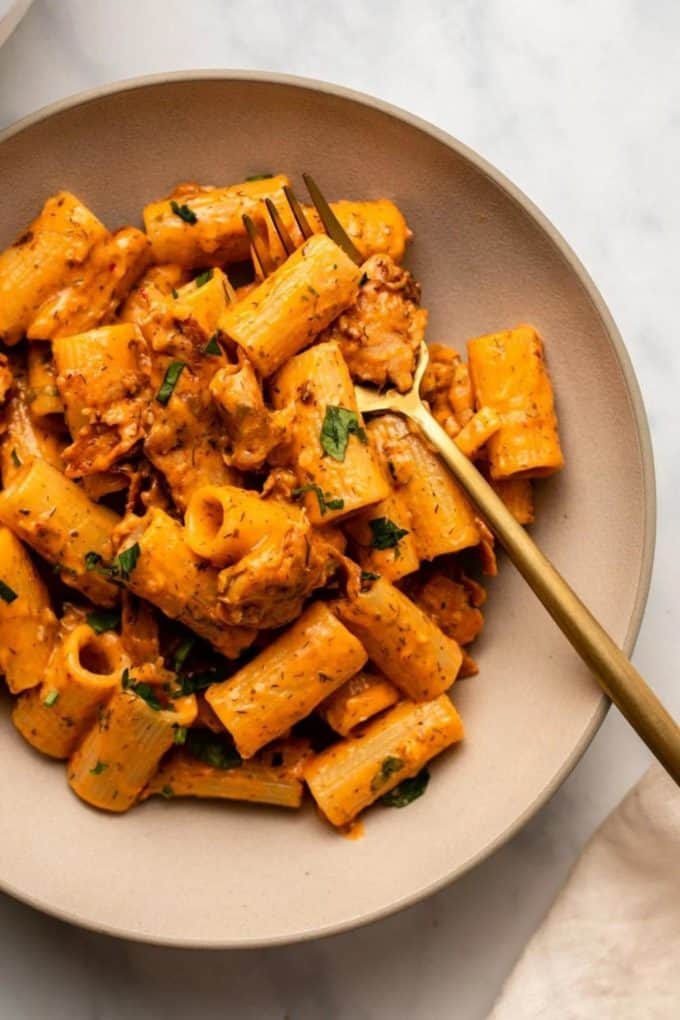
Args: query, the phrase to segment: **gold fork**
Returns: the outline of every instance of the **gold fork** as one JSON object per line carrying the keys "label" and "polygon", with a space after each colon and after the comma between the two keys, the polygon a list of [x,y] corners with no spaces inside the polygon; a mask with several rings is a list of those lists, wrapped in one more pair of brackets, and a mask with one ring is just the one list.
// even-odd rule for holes
{"label": "gold fork", "polygon": [[[596,678],[602,688],[675,781],[680,786],[680,728],[653,691],[521,525],[516,520],[483,476],[438,423],[420,397],[420,387],[428,362],[428,347],[421,343],[412,388],[403,394],[391,389],[381,392],[356,384],[355,391],[359,408],[365,414],[390,412],[402,415],[414,424],[438,452],[454,476],[484,517],[519,571]],[[339,222],[313,179],[306,173],[303,177],[326,232],[358,265],[362,262],[361,256]],[[286,188],[286,198],[303,237],[311,236],[312,231],[292,190]],[[268,202],[270,216],[284,249],[289,253],[296,248],[273,204]],[[248,231],[263,272],[267,275],[253,232]],[[265,262],[270,258],[264,243],[258,235]]]}

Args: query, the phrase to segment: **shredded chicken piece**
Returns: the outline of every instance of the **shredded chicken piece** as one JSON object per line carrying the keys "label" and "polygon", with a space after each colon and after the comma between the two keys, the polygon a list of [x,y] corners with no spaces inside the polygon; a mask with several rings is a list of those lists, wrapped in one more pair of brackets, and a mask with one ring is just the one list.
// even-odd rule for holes
{"label": "shredded chicken piece", "polygon": [[106,472],[144,437],[144,419],[150,396],[149,386],[150,368],[146,342],[141,338],[128,341],[136,350],[136,368],[119,377],[102,372],[94,383],[86,381],[80,373],[73,371],[57,377],[57,384],[65,400],[83,407],[87,422],[79,429],[72,442],[62,453],[67,475],[74,478]]}
{"label": "shredded chicken piece", "polygon": [[192,492],[202,484],[233,484],[238,478],[225,461],[227,439],[210,392],[210,381],[225,359],[205,355],[205,347],[210,338],[199,323],[189,314],[184,318],[177,317],[180,311],[173,299],[184,273],[178,266],[168,265],[148,271],[124,306],[122,317],[137,324],[151,347],[151,389],[156,394],[172,362],[180,362],[184,366],[173,390],[172,399],[164,406],[155,400],[150,401],[147,414],[145,452],[154,465],[163,474],[180,509],[184,509]]}
{"label": "shredded chicken piece", "polygon": [[305,600],[313,590],[324,585],[335,570],[338,562],[338,554],[335,548],[316,536],[305,519],[292,522],[282,540],[264,537],[240,561],[220,571],[218,586],[220,597],[220,615],[226,623],[258,628],[273,628],[289,623],[300,614]]}
{"label": "shredded chicken piece", "polygon": [[274,467],[270,472],[263,486],[262,493],[263,498],[267,498],[292,505],[294,501],[293,491],[297,488],[298,484],[296,473],[292,469],[280,467]]}
{"label": "shredded chicken piece", "polygon": [[408,271],[398,265],[388,255],[373,255],[364,263],[362,281],[356,303],[346,311],[318,338],[322,341],[333,340],[338,342],[353,378],[359,381],[373,383],[382,387],[392,382],[402,393],[412,386],[417,350],[424,336],[428,311],[419,307],[420,287]]}
{"label": "shredded chicken piece", "polygon": [[483,618],[480,608],[486,598],[485,590],[462,572],[458,572],[455,579],[438,572],[431,574],[414,592],[414,600],[429,617],[434,620],[443,632],[461,645],[466,645],[474,641],[483,628]]}
{"label": "shredded chicken piece", "polygon": [[243,352],[238,350],[238,364],[229,364],[218,370],[210,381],[210,391],[220,411],[232,448],[225,456],[228,464],[245,472],[261,468],[273,450],[283,444],[289,431],[294,415],[294,407],[271,412],[265,405],[260,384],[254,368]]}
{"label": "shredded chicken piece", "polygon": [[438,343],[430,343],[429,348],[430,361],[422,382],[421,395],[429,403],[433,416],[453,439],[474,415],[474,395],[467,366],[455,350]]}

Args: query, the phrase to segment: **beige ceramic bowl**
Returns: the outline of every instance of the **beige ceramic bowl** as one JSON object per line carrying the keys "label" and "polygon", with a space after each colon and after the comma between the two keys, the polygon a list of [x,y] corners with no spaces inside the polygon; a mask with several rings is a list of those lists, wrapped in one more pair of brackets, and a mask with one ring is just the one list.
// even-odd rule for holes
{"label": "beige ceramic bowl", "polygon": [[[408,260],[420,279],[432,319],[428,337],[462,347],[467,337],[530,320],[545,336],[568,465],[562,475],[539,486],[536,538],[628,653],[638,632],[650,578],[654,530],[654,482],[648,430],[638,388],[619,334],[597,291],[570,249],[530,202],[490,166],[443,132],[383,103],[332,86],[271,75],[221,72],[170,76],[126,83],[60,104],[21,123],[0,138],[0,171],[5,199],[0,211],[0,242],[5,246],[35,213],[45,196],[59,188],[72,189],[110,225],[139,221],[141,206],[185,178],[223,184],[263,171],[313,172],[331,197],[390,196],[401,206],[416,234]],[[392,912],[436,890],[488,855],[533,815],[575,765],[603,719],[607,707],[599,689],[513,568],[504,562],[500,578],[491,585],[487,626],[476,651],[481,675],[456,685],[453,696],[468,729],[465,744],[435,764],[428,794],[404,811],[377,808],[366,817],[364,838],[355,842],[338,837],[308,808],[298,814],[238,805],[153,801],[121,818],[86,809],[67,789],[63,768],[35,754],[11,729],[6,701],[2,701],[0,887],[52,914],[95,929],[157,943],[212,947],[239,947],[286,942],[339,931]]]}

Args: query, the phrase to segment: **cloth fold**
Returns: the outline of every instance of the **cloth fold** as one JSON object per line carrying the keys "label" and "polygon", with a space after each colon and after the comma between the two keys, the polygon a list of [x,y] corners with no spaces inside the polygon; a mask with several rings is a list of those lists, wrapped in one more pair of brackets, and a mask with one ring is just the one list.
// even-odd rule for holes
{"label": "cloth fold", "polygon": [[680,1020],[680,791],[659,765],[653,765],[589,841],[547,916],[529,942],[505,986],[488,1020],[671,1020]]}

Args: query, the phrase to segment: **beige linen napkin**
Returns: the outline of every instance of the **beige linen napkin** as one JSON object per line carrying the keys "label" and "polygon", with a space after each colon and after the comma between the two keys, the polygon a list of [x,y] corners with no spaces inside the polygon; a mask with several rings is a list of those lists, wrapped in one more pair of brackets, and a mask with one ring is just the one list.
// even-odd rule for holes
{"label": "beige linen napkin", "polygon": [[490,1016],[494,1020],[680,1020],[680,791],[658,764],[653,766],[590,840],[549,913],[525,949]]}

